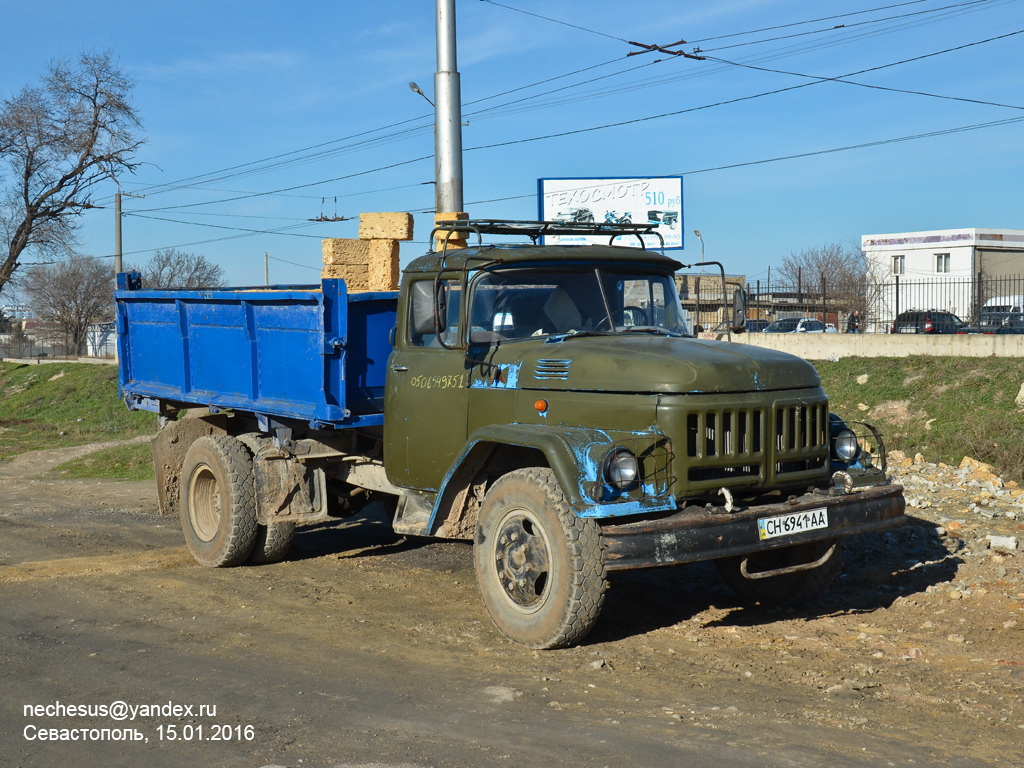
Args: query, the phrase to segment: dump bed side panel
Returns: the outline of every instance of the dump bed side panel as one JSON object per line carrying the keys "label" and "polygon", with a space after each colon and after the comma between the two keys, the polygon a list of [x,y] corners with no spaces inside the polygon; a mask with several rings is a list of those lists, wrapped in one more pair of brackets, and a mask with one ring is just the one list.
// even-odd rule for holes
{"label": "dump bed side panel", "polygon": [[321,286],[309,286],[189,291],[130,290],[126,275],[116,294],[121,390],[132,407],[152,408],[161,400],[244,410],[264,415],[299,418],[325,427],[364,423],[381,415],[387,358],[390,352],[389,333],[394,324],[397,293],[368,293],[347,296],[343,280],[325,280]]}

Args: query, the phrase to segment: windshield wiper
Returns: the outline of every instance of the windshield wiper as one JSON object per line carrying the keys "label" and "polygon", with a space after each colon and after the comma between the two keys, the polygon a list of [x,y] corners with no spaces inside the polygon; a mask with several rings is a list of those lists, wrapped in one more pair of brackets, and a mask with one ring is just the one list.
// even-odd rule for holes
{"label": "windshield wiper", "polygon": [[619,328],[617,332],[634,333],[632,332],[662,335],[672,337],[682,337],[683,334],[674,332],[662,327],[654,326],[625,326]]}
{"label": "windshield wiper", "polygon": [[563,341],[570,338],[604,336],[610,335],[609,333],[600,331],[576,330],[563,333],[551,334],[545,341],[545,343],[555,343]]}

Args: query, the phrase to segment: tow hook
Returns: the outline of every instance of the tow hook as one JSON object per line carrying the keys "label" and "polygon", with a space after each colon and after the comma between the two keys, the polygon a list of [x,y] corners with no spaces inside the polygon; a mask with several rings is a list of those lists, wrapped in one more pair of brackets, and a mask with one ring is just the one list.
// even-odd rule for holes
{"label": "tow hook", "polygon": [[853,479],[847,472],[841,471],[836,471],[832,476],[833,487],[837,489],[842,488],[844,493],[849,494],[853,492]]}

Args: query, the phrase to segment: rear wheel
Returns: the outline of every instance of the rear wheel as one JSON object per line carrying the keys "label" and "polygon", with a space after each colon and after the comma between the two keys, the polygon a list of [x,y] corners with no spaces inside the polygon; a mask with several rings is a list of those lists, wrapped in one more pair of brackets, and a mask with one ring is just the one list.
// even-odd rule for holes
{"label": "rear wheel", "polygon": [[258,528],[255,509],[252,458],[247,448],[234,437],[219,435],[201,437],[194,442],[186,454],[182,470],[182,487],[181,522],[187,545],[196,560],[202,564],[213,567],[235,566],[245,562],[253,548]]}
{"label": "rear wheel", "polygon": [[[732,589],[742,598],[769,606],[789,606],[811,602],[820,596],[839,572],[841,561],[841,539],[807,543],[748,555],[721,559],[716,561],[720,573]],[[757,576],[771,571],[814,563],[820,560],[820,564],[813,568],[772,576]],[[745,570],[752,578],[743,575],[745,558]]]}
{"label": "rear wheel", "polygon": [[278,562],[284,559],[290,550],[296,527],[295,523],[277,523],[268,525],[258,525],[254,545],[247,562],[251,564],[265,564]]}
{"label": "rear wheel", "polygon": [[541,649],[563,647],[576,643],[591,630],[602,608],[605,591],[605,575],[600,528],[594,521],[579,518],[572,512],[550,468],[518,469],[500,478],[487,493],[479,513],[474,543],[474,564],[483,601],[497,628],[510,639],[527,647]]}

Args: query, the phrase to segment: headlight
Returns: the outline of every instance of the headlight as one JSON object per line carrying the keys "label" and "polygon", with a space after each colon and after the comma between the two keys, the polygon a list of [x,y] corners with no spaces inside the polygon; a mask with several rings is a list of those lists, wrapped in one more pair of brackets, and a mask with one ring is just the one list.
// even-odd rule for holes
{"label": "headlight", "polygon": [[844,429],[836,435],[833,445],[833,455],[841,462],[848,463],[854,460],[860,454],[860,447],[856,436],[850,429]]}
{"label": "headlight", "polygon": [[625,489],[636,483],[639,473],[637,458],[625,447],[619,446],[609,451],[604,460],[603,471],[604,478],[609,484],[621,489]]}

